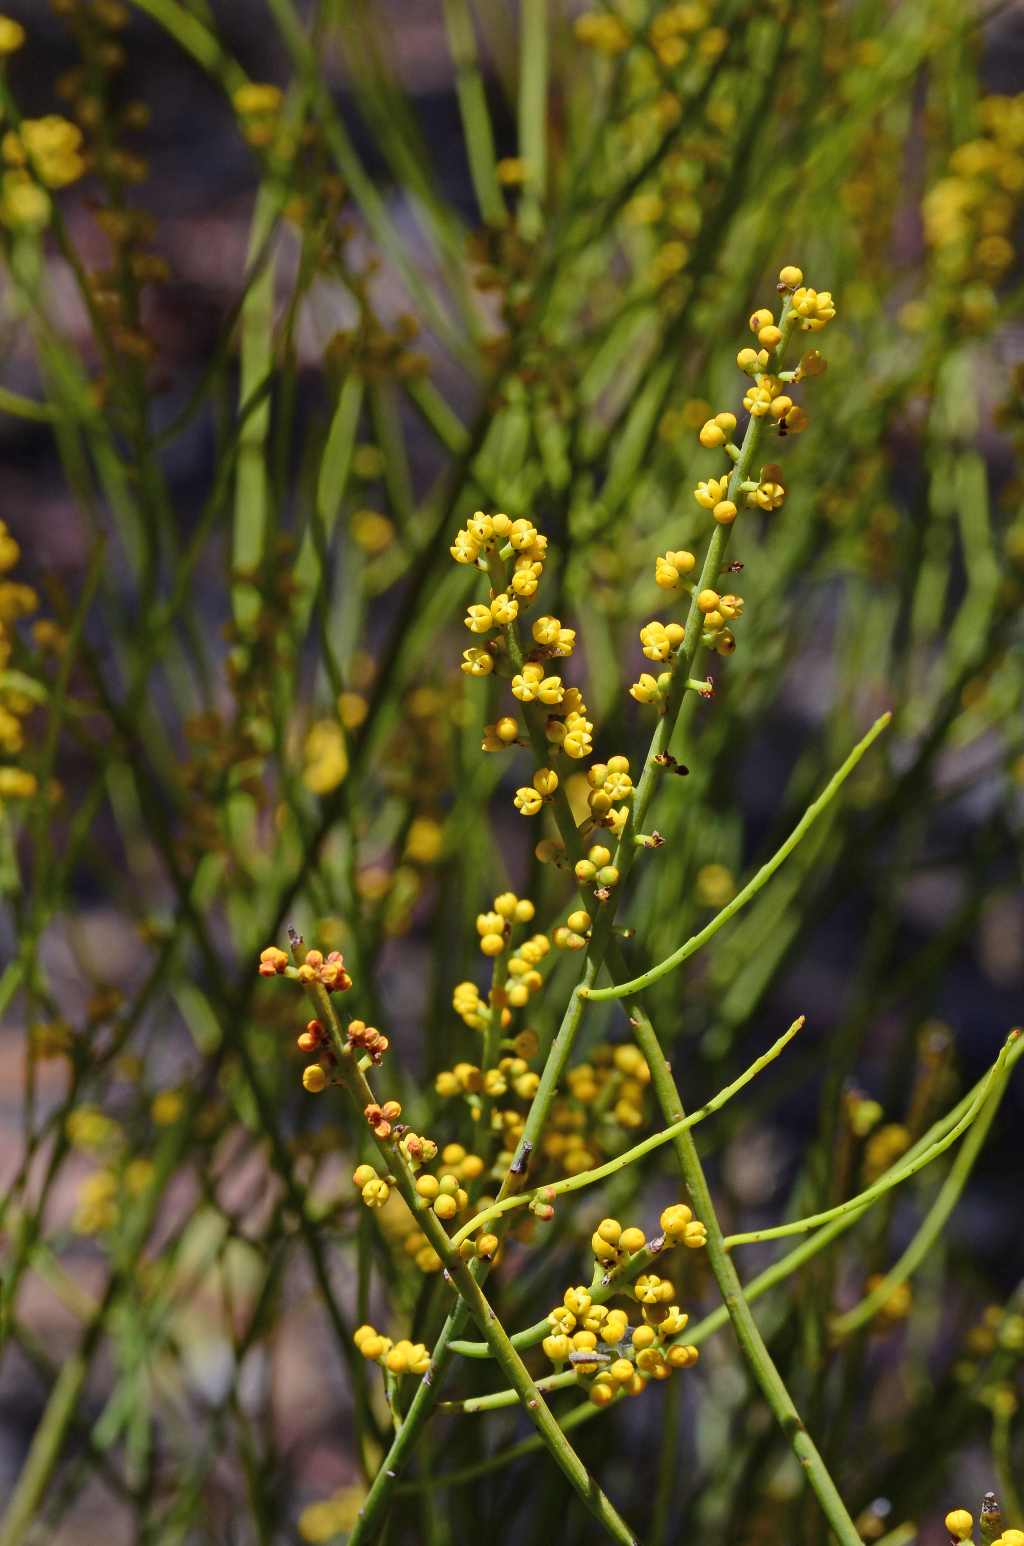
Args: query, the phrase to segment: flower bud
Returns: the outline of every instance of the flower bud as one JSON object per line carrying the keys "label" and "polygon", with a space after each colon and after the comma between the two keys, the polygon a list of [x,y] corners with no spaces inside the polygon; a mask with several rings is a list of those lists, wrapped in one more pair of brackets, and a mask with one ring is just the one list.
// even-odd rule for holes
{"label": "flower bud", "polygon": [[311,1093],[318,1093],[323,1091],[327,1084],[327,1077],[323,1069],[317,1064],[311,1064],[303,1071],[302,1082],[305,1089]]}

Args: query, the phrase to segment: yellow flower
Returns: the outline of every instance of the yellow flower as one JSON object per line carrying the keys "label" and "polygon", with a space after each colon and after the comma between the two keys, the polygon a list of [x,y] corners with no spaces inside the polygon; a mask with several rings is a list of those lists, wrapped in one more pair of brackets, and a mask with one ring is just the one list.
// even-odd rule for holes
{"label": "yellow flower", "polygon": [[468,606],[466,617],[464,621],[466,626],[475,634],[481,634],[489,631],[493,625],[491,608],[480,604]]}
{"label": "yellow flower", "polygon": [[23,46],[26,36],[24,28],[16,21],[6,16],[0,16],[0,55],[5,55],[14,52]]}
{"label": "yellow flower", "polygon": [[407,857],[418,863],[427,864],[435,862],[440,856],[444,845],[444,830],[440,823],[428,817],[417,817],[411,824],[408,833],[405,852]]}
{"label": "yellow flower", "polygon": [[455,544],[451,546],[450,551],[457,562],[465,564],[475,563],[480,553],[480,544],[474,533],[464,529],[459,531]]}
{"label": "yellow flower", "polygon": [[299,1516],[298,1529],[302,1538],[312,1546],[320,1546],[335,1536],[350,1533],[354,1528],[366,1497],[365,1489],[360,1486],[348,1486],[340,1489],[329,1499],[308,1505]]}
{"label": "yellow flower", "polygon": [[490,612],[494,622],[500,625],[507,625],[515,619],[518,613],[519,605],[518,601],[505,593],[495,597],[490,606]]}
{"label": "yellow flower", "polygon": [[119,1213],[115,1199],[117,1188],[116,1176],[108,1170],[98,1170],[85,1178],[76,1189],[77,1208],[72,1220],[72,1228],[78,1235],[91,1235],[116,1225]]}
{"label": "yellow flower", "polygon": [[31,180],[27,172],[14,170],[5,173],[0,184],[0,217],[5,225],[38,230],[45,226],[50,219],[51,205],[46,192]]}
{"label": "yellow flower", "polygon": [[235,90],[232,101],[237,112],[244,115],[261,114],[277,114],[281,109],[283,98],[281,90],[273,84],[257,83],[249,83]]}
{"label": "yellow flower", "polygon": [[360,694],[353,692],[344,692],[339,695],[338,702],[338,711],[343,727],[349,730],[358,728],[365,720],[368,714],[369,706],[367,699]]}
{"label": "yellow flower", "polygon": [[343,729],[336,720],[325,720],[314,723],[307,735],[304,748],[305,766],[303,774],[303,782],[313,793],[322,796],[327,795],[341,784],[348,772],[348,759]]}
{"label": "yellow flower", "polygon": [[7,798],[31,798],[36,794],[38,786],[35,776],[15,767],[2,767],[0,771],[0,796]]}
{"label": "yellow flower", "polygon": [[371,556],[383,552],[391,543],[395,534],[394,524],[386,516],[371,510],[363,510],[355,513],[351,518],[349,529],[354,540],[363,551]]}
{"label": "yellow flower", "polygon": [[77,125],[58,115],[48,115],[38,120],[23,119],[20,129],[20,135],[40,180],[50,188],[60,188],[78,179],[86,170],[85,163],[79,151],[83,138],[82,131]]}
{"label": "yellow flower", "polygon": [[589,12],[579,17],[574,26],[574,32],[577,39],[597,52],[610,56],[623,52],[630,46],[631,38],[622,22],[615,16],[608,13],[597,13]]}
{"label": "yellow flower", "polygon": [[185,1108],[184,1098],[180,1091],[174,1090],[166,1090],[157,1095],[151,1106],[151,1115],[155,1123],[159,1126],[171,1126],[178,1120]]}

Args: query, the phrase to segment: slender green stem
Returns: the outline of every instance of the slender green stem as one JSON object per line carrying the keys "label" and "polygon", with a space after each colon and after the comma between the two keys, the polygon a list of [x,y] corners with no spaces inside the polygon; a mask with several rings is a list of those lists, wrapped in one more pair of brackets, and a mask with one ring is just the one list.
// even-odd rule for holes
{"label": "slender green stem", "polygon": [[[543,1441],[535,1434],[518,1444],[503,1450],[498,1454],[455,1471],[434,1475],[424,1481],[400,1484],[395,1490],[400,1494],[416,1493],[425,1489],[433,1490],[461,1485],[502,1468],[543,1449]],[[561,1420],[559,1424],[563,1432],[568,1432],[609,1410],[626,1398],[620,1390],[606,1408],[598,1408],[588,1400],[582,1402]]]}
{"label": "slender green stem", "polygon": [[[445,1265],[445,1269],[465,1303],[498,1364],[553,1457],[587,1507],[621,1546],[635,1546],[632,1533],[573,1451],[486,1298],[479,1282],[459,1255],[433,1208],[424,1207],[415,1189],[415,1176],[395,1136],[374,1139],[394,1175],[399,1190],[408,1207],[419,1217],[423,1231]],[[330,997],[317,981],[304,983],[309,997],[329,1034],[341,1080],[361,1111],[373,1101],[373,1094],[342,1034]],[[306,959],[305,945],[296,935],[292,942],[293,955],[301,971]]]}
{"label": "slender green stem", "polygon": [[804,1017],[800,1016],[774,1045],[733,1082],[696,1112],[638,1144],[605,1164],[545,1186],[536,1188],[496,1203],[475,1216],[452,1237],[452,1244],[457,1246],[488,1221],[514,1209],[528,1205],[541,1196],[546,1200],[575,1191],[604,1179],[622,1169],[656,1148],[672,1140],[677,1133],[691,1128],[721,1108],[768,1064],[776,1058],[804,1024]]}
{"label": "slender green stem", "polygon": [[[841,1546],[858,1546],[860,1538],[825,1463],[806,1430],[793,1401],[768,1352],[744,1295],[734,1263],[727,1251],[692,1135],[682,1130],[673,1143],[696,1217],[706,1226],[708,1258],[745,1357],[771,1411],[781,1427],[809,1481]],[[682,1118],[682,1103],[654,1030],[643,1008],[635,1000],[630,1003],[629,1011],[637,1042],[647,1061],[655,1091],[665,1117],[672,1123]],[[616,945],[608,961],[614,977],[623,965]]]}
{"label": "slender green stem", "polygon": [[946,1150],[975,1119],[983,1106],[989,1090],[1000,1074],[1010,1050],[1021,1037],[1021,1031],[1013,1031],[988,1076],[982,1091],[962,1118],[949,1133],[911,1163],[904,1165],[863,1192],[830,1210],[766,1230],[747,1233],[726,1237],[725,1250],[731,1250],[734,1246],[769,1239],[779,1238],[813,1229],[846,1213],[859,1210],[905,1180]]}
{"label": "slender green stem", "polygon": [[899,1286],[914,1273],[938,1237],[963,1191],[999,1106],[1009,1078],[1006,1067],[991,1084],[989,1092],[933,1205],[905,1251],[874,1290],[849,1311],[835,1319],[831,1329],[837,1335],[847,1335],[873,1318]]}
{"label": "slender green stem", "polygon": [[456,92],[463,128],[471,179],[482,219],[488,225],[499,227],[507,222],[507,210],[497,175],[493,132],[483,78],[480,70],[469,0],[443,0],[443,12],[455,73]]}
{"label": "slender green stem", "polygon": [[[248,418],[241,433],[237,456],[233,532],[233,566],[243,576],[255,571],[263,555],[268,515],[269,485],[266,463],[266,444],[270,426],[270,396]],[[273,319],[276,264],[271,254],[247,291],[241,314],[241,339],[240,402],[246,402],[270,373],[273,353]],[[252,218],[246,264],[250,268],[266,248],[283,203],[277,180],[261,182]],[[240,580],[234,585],[233,604],[236,621],[245,626],[253,622],[260,608],[260,594],[250,581]]]}
{"label": "slender green stem", "polygon": [[[438,1415],[458,1413],[470,1414],[499,1409],[516,1404],[521,1398],[515,1389],[509,1388],[481,1396],[458,1401],[440,1402],[435,1409]],[[572,1369],[547,1376],[535,1382],[537,1390],[543,1392],[571,1387],[578,1382],[576,1372]]]}
{"label": "slender green stem", "polygon": [[542,208],[547,182],[548,36],[547,0],[520,0],[520,58],[518,115],[519,121],[519,153],[524,164],[522,197],[519,212],[520,229],[527,239],[536,240],[543,228]]}
{"label": "slender green stem", "polygon": [[697,934],[661,963],[628,982],[606,988],[581,990],[583,996],[596,1000],[620,998],[639,991],[664,977],[700,948],[763,887],[798,845],[816,819],[829,804],[847,778],[876,739],[891,722],[892,715],[887,711],[874,723],[869,731],[853,750],[819,796],[808,808],[790,836],[777,852],[721,911]]}
{"label": "slender green stem", "polygon": [[[657,1237],[641,1250],[619,1263],[611,1272],[603,1272],[600,1264],[596,1267],[594,1280],[587,1290],[593,1303],[602,1304],[620,1292],[623,1286],[644,1272],[659,1256],[665,1245],[664,1237]],[[536,1345],[552,1332],[551,1323],[546,1318],[512,1337],[512,1345],[518,1349]],[[449,1344],[452,1351],[473,1358],[489,1358],[492,1354],[485,1343],[454,1341]]]}

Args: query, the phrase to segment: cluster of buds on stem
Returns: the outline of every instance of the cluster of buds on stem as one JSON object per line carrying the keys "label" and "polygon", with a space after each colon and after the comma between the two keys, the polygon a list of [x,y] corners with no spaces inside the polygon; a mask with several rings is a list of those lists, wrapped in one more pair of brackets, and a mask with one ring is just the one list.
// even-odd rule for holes
{"label": "cluster of buds on stem", "polygon": [[402,1108],[399,1102],[392,1100],[385,1102],[383,1106],[375,1102],[369,1103],[364,1109],[365,1119],[377,1138],[383,1140],[391,1136],[392,1126],[400,1117]]}
{"label": "cluster of buds on stem", "polygon": [[325,958],[320,950],[312,949],[307,954],[305,961],[298,969],[298,980],[306,985],[316,982],[323,986],[329,993],[348,991],[352,986],[352,980],[345,968],[343,956],[337,951],[333,951]]}
{"label": "cluster of buds on stem", "polygon": [[377,1362],[394,1375],[409,1373],[422,1376],[430,1366],[430,1356],[424,1344],[402,1340],[395,1342],[378,1332],[370,1325],[363,1325],[353,1333],[353,1342],[367,1361]]}
{"label": "cluster of buds on stem", "polygon": [[688,1368],[698,1360],[695,1346],[667,1345],[665,1339],[682,1331],[689,1317],[675,1306],[661,1306],[658,1326],[647,1323],[631,1329],[626,1311],[593,1303],[590,1292],[583,1286],[566,1290],[563,1304],[555,1307],[547,1318],[553,1332],[543,1342],[543,1351],[558,1369],[569,1361],[594,1406],[607,1406],[621,1390],[636,1396],[645,1389],[648,1379],[666,1379],[674,1368]]}
{"label": "cluster of buds on stem", "polygon": [[374,1027],[365,1025],[362,1020],[352,1020],[347,1029],[347,1039],[350,1049],[369,1055],[375,1064],[380,1066],[383,1055],[389,1045],[389,1040]]}

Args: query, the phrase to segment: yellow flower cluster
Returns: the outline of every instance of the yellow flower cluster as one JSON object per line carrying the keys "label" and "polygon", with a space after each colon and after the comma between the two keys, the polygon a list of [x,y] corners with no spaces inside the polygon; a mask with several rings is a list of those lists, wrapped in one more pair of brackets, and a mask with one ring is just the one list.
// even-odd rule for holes
{"label": "yellow flower cluster", "polygon": [[317,721],[311,726],[304,743],[304,766],[302,777],[304,785],[320,798],[328,795],[344,781],[348,771],[349,763],[343,727],[336,719]]}
{"label": "yellow flower cluster", "polygon": [[[0,670],[6,665],[11,655],[13,624],[38,610],[39,600],[37,593],[28,585],[6,580],[0,582]],[[25,741],[22,721],[35,709],[35,700],[13,687],[0,691],[0,750],[14,757],[23,751]],[[36,794],[38,786],[36,777],[22,768],[0,766],[0,799],[30,799]],[[21,555],[19,546],[4,523],[0,520],[0,573],[6,573],[16,565]],[[52,624],[37,623],[32,630],[41,649],[49,637],[49,631],[58,632]]]}
{"label": "yellow flower cluster", "polygon": [[72,1228],[75,1233],[83,1236],[96,1234],[115,1225],[120,1215],[116,1200],[117,1184],[116,1176],[110,1171],[101,1169],[84,1178],[76,1188],[76,1210],[72,1220]]}
{"label": "yellow flower cluster", "polygon": [[512,677],[512,694],[522,702],[530,702],[538,700],[548,706],[560,704],[565,696],[561,677],[556,675],[546,676],[543,665],[536,663],[526,663],[523,668],[523,672]]}
{"label": "yellow flower cluster", "polygon": [[415,1265],[421,1272],[432,1273],[440,1270],[443,1264],[440,1257],[429,1243],[422,1230],[416,1230],[407,1235],[403,1241],[403,1249],[413,1260]]}
{"label": "yellow flower cluster", "polygon": [[423,1343],[414,1344],[406,1340],[401,1340],[395,1343],[389,1338],[379,1333],[370,1325],[363,1325],[353,1333],[353,1341],[366,1360],[380,1362],[392,1373],[398,1375],[408,1373],[425,1374],[430,1364],[430,1356]]}
{"label": "yellow flower cluster", "polygon": [[9,226],[40,230],[49,221],[51,205],[47,189],[59,189],[79,179],[86,170],[86,163],[81,153],[82,131],[77,125],[58,115],[49,115],[37,120],[24,119],[19,130],[9,129],[0,142],[0,152],[7,167],[0,182],[0,219]]}
{"label": "yellow flower cluster", "polygon": [[[765,373],[758,376],[755,384],[748,389],[743,399],[743,405],[753,417],[762,418],[769,416],[789,433],[799,433],[810,423],[803,409],[794,404],[778,377]],[[735,507],[728,519],[735,518]]]}
{"label": "yellow flower cluster", "polygon": [[685,578],[695,567],[695,555],[685,550],[668,551],[663,558],[659,557],[656,561],[655,581],[659,588],[667,590],[677,590],[685,587]]}
{"label": "yellow flower cluster", "polygon": [[538,814],[544,804],[549,803],[558,785],[558,775],[552,768],[540,768],[533,776],[532,786],[522,786],[516,792],[514,799],[515,806],[523,816],[532,816]]}
{"label": "yellow flower cluster", "polygon": [[110,1168],[98,1169],[82,1180],[75,1189],[76,1207],[71,1223],[73,1232],[82,1236],[95,1235],[116,1225],[120,1217],[118,1194],[122,1187],[128,1197],[139,1196],[153,1176],[153,1164],[146,1158],[137,1158],[126,1165],[120,1177]]}
{"label": "yellow flower cluster", "polygon": [[664,68],[671,69],[683,61],[690,52],[690,45],[686,39],[702,31],[706,26],[708,18],[706,8],[694,0],[681,0],[656,14],[648,30],[648,41],[659,62]]}
{"label": "yellow flower cluster", "polygon": [[671,683],[671,672],[663,672],[656,679],[648,673],[642,673],[638,681],[629,688],[630,693],[638,702],[656,707],[661,713],[664,709],[666,696]]}
{"label": "yellow flower cluster", "polygon": [[18,50],[24,45],[26,35],[24,28],[16,21],[4,15],[0,15],[0,56],[5,56]]}
{"label": "yellow flower cluster", "polygon": [[435,1088],[438,1094],[445,1098],[450,1098],[458,1095],[479,1093],[483,1087],[483,1076],[479,1067],[473,1064],[463,1062],[455,1064],[453,1070],[440,1072],[435,1081]]}
{"label": "yellow flower cluster", "polygon": [[1024,195],[1024,93],[1016,97],[989,96],[981,104],[982,136],[957,147],[949,161],[949,175],[937,182],[926,194],[921,205],[926,244],[930,247],[939,279],[947,287],[941,301],[974,332],[994,321],[997,306],[994,287],[1005,277],[1016,259],[1011,235]]}
{"label": "yellow flower cluster", "polygon": [[374,1167],[368,1164],[360,1164],[353,1173],[353,1182],[359,1190],[363,1201],[369,1208],[383,1208],[388,1201],[390,1196],[390,1188],[386,1180],[380,1178]]}
{"label": "yellow flower cluster", "polygon": [[630,46],[632,39],[623,22],[616,16],[608,12],[586,12],[577,19],[574,26],[574,33],[578,41],[600,53],[610,57],[623,52]]}
{"label": "yellow flower cluster", "polygon": [[243,135],[249,144],[258,149],[266,148],[273,142],[277,134],[283,100],[282,91],[274,84],[253,82],[246,84],[235,91],[232,101],[239,118]]}
{"label": "yellow flower cluster", "polygon": [[645,657],[657,661],[665,661],[679,648],[683,641],[685,632],[684,628],[676,623],[665,626],[656,620],[651,622],[641,629],[639,635]]}
{"label": "yellow flower cluster", "polygon": [[365,1500],[366,1495],[364,1487],[341,1487],[328,1499],[317,1501],[306,1506],[299,1515],[298,1530],[303,1539],[312,1546],[322,1546],[333,1537],[339,1535],[347,1536],[354,1528]]}
{"label": "yellow flower cluster", "polygon": [[508,551],[500,550],[503,558],[516,554],[515,573],[524,573],[535,565],[538,578],[546,555],[547,538],[541,535],[527,518],[512,520],[502,512],[491,516],[478,510],[466,527],[460,530],[450,550],[457,562],[478,565],[482,553],[498,551],[500,541],[507,541]]}
{"label": "yellow flower cluster", "polygon": [[[626,1312],[594,1304],[589,1291],[583,1286],[567,1289],[562,1302],[546,1318],[553,1331],[542,1343],[545,1354],[558,1368],[568,1359],[587,1388],[593,1405],[606,1406],[621,1388],[633,1396],[642,1392],[648,1378],[665,1379],[676,1368],[691,1367],[699,1355],[694,1346],[665,1345],[665,1339],[683,1330],[689,1318],[685,1313],[662,1302],[674,1294],[674,1286],[655,1277],[638,1278],[635,1292],[644,1304],[645,1323],[631,1330]],[[598,1230],[619,1230],[615,1220],[605,1220]],[[635,1358],[635,1366],[622,1346],[627,1340]],[[621,1355],[613,1361],[607,1349],[617,1348]]]}
{"label": "yellow flower cluster", "polygon": [[696,1249],[703,1247],[706,1243],[706,1227],[698,1221],[693,1220],[691,1208],[683,1204],[676,1204],[663,1211],[660,1220],[660,1225],[668,1244],[682,1243],[689,1248]]}
{"label": "yellow flower cluster", "polygon": [[[616,1122],[629,1131],[642,1127],[644,1120],[643,1106],[645,1089],[650,1082],[650,1070],[639,1049],[629,1043],[615,1047],[605,1046],[596,1048],[589,1062],[577,1065],[567,1073],[567,1079],[572,1097],[580,1106],[589,1107],[599,1102],[602,1109],[611,1102],[605,1098],[608,1081],[614,1081],[612,1093],[616,1096],[612,1112]],[[579,1170],[587,1169],[589,1165],[579,1165]],[[631,1250],[639,1247],[626,1246]]]}

